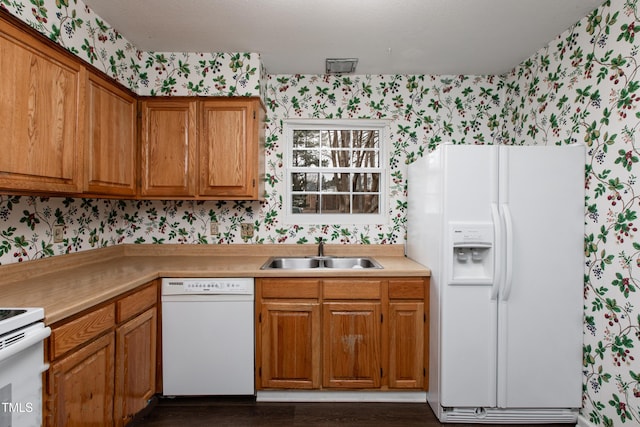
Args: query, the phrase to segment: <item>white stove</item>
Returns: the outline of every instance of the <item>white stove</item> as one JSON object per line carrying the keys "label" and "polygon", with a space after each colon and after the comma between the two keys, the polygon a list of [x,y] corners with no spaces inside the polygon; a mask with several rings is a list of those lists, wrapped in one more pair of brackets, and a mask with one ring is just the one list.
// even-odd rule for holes
{"label": "white stove", "polygon": [[0,308],[0,337],[7,333],[15,330],[43,320],[44,318],[44,312],[43,308]]}
{"label": "white stove", "polygon": [[44,326],[44,310],[40,308],[1,308],[0,313],[0,426],[8,426],[17,427],[42,425],[42,373],[48,369],[48,364],[44,363],[44,346],[43,342],[51,333],[50,328]]}

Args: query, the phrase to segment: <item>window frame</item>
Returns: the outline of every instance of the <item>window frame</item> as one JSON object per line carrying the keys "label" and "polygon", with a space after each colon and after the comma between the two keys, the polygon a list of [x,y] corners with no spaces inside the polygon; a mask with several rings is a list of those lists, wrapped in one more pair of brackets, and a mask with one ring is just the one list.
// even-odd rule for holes
{"label": "window frame", "polygon": [[[363,119],[285,119],[283,123],[283,134],[285,145],[283,164],[285,193],[283,199],[283,223],[288,224],[333,224],[338,225],[361,224],[371,224],[386,225],[389,221],[389,183],[387,159],[388,151],[389,120]],[[378,168],[366,168],[373,173],[380,173],[378,196],[378,212],[369,214],[356,214],[322,213],[316,214],[292,212],[293,203],[292,174],[298,172],[310,171],[321,174],[323,170],[334,172],[337,168],[309,167],[293,167],[293,133],[297,130],[378,130]],[[345,172],[355,170],[352,168],[345,168]],[[354,169],[362,172],[363,169]]]}

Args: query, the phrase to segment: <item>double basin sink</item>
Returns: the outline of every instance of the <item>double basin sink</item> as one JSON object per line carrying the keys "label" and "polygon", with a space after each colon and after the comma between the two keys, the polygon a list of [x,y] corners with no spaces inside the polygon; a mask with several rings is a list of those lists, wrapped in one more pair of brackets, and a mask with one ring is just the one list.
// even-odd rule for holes
{"label": "double basin sink", "polygon": [[382,269],[383,267],[376,261],[369,257],[342,257],[317,256],[313,257],[271,257],[261,268],[262,270],[279,269],[297,270],[302,269]]}

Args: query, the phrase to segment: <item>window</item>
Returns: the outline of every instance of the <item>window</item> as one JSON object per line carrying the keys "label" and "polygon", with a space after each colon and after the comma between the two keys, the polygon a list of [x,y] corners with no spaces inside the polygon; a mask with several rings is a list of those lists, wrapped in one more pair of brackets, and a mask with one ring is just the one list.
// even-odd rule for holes
{"label": "window", "polygon": [[386,177],[384,163],[384,142],[386,122],[374,120],[321,120],[309,121],[291,120],[284,123],[284,133],[287,146],[285,181],[287,192],[285,203],[286,210],[285,221],[289,223],[341,224],[364,223],[379,224],[387,222],[386,196]]}

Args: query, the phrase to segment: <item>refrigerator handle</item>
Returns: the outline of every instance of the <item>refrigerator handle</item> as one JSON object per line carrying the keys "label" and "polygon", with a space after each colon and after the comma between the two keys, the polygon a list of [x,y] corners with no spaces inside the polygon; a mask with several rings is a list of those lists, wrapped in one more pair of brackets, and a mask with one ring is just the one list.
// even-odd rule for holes
{"label": "refrigerator handle", "polygon": [[502,240],[502,222],[497,204],[492,202],[491,207],[494,229],[494,274],[493,283],[490,296],[491,300],[496,300],[499,292],[501,280],[502,265],[501,263],[502,257],[499,252]]}
{"label": "refrigerator handle", "polygon": [[513,225],[512,218],[508,204],[503,204],[502,206],[505,222],[505,234],[506,248],[504,257],[505,263],[505,276],[503,292],[501,294],[502,301],[508,301],[511,290],[513,278]]}

